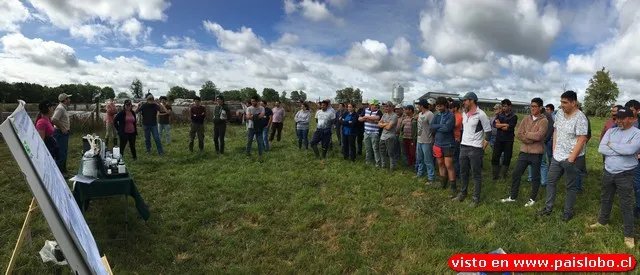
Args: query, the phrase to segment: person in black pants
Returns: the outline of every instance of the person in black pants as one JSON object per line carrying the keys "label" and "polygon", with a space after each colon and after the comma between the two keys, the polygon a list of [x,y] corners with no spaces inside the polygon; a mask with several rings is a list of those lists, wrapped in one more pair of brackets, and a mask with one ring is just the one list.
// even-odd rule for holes
{"label": "person in black pants", "polygon": [[114,119],[114,126],[118,133],[120,140],[120,145],[121,155],[124,156],[124,152],[127,144],[129,143],[133,161],[137,159],[136,149],[135,144],[136,144],[137,128],[137,118],[135,114],[132,109],[132,104],[130,100],[126,100],[124,103],[124,109],[117,114]]}
{"label": "person in black pants", "polygon": [[[357,121],[359,123],[355,126],[358,128],[357,139],[356,138],[357,144],[357,153],[358,155],[362,155],[363,146],[364,134],[364,122]],[[358,109],[357,113],[361,116],[364,116],[364,112],[369,106],[369,105],[367,101],[363,101],[362,106],[363,104],[362,108]]]}
{"label": "person in black pants", "polygon": [[[515,128],[518,118],[512,110],[512,103],[508,98],[501,101],[502,107],[502,111],[495,120],[495,127],[497,128],[496,139],[493,150],[492,158],[493,176],[493,180],[498,180],[500,177],[500,169],[502,169],[502,178],[506,179],[513,152],[513,148],[515,132]],[[504,153],[502,164],[502,168],[500,165],[500,157]]]}
{"label": "person in black pants", "polygon": [[223,95],[217,95],[216,98],[216,105],[214,108],[213,116],[214,130],[214,144],[216,153],[224,154],[225,140],[225,136],[228,117],[230,114],[230,110],[227,104],[225,104]]}
{"label": "person in black pants", "polygon": [[342,149],[344,160],[350,159],[351,161],[355,161],[356,157],[356,138],[359,133],[358,113],[354,109],[352,104],[347,104],[347,111],[343,113],[342,117],[339,119],[341,127],[337,127],[342,131],[341,139],[342,137]]}

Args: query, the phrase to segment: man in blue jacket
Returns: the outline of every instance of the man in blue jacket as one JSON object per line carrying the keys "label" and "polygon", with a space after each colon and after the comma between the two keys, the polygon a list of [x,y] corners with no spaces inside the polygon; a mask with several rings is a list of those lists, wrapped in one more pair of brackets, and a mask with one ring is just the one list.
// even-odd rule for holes
{"label": "man in blue jacket", "polygon": [[448,183],[450,183],[451,189],[451,198],[455,198],[457,195],[457,191],[455,171],[453,157],[455,150],[454,146],[455,142],[454,130],[455,124],[455,115],[448,109],[449,101],[444,97],[438,97],[435,102],[438,113],[435,116],[430,125],[431,131],[435,132],[435,139],[433,147],[433,154],[436,158],[439,170],[439,174],[442,179],[441,186],[442,189],[446,189]]}

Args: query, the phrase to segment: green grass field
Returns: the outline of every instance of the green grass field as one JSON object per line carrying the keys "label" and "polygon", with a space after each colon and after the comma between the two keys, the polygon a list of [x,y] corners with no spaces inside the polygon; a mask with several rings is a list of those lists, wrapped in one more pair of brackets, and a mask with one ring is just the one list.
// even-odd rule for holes
{"label": "green grass field", "polygon": [[[412,273],[435,274],[454,273],[448,268],[447,259],[454,253],[485,253],[501,247],[508,253],[631,253],[637,257],[639,253],[624,248],[621,216],[617,203],[613,209],[611,226],[597,231],[586,228],[598,218],[602,158],[597,152],[597,142],[604,120],[592,118],[593,138],[588,145],[588,176],[583,183],[585,192],[578,196],[574,219],[567,223],[560,221],[565,191],[560,187],[554,213],[548,217],[538,217],[534,213],[542,207],[540,200],[534,207],[524,208],[531,187],[524,179],[518,203],[504,205],[498,200],[509,195],[510,182],[490,180],[490,149],[486,151],[482,201],[478,208],[469,208],[469,198],[463,203],[449,201],[448,191],[424,186],[425,179],[415,180],[411,169],[403,168],[393,174],[385,170],[364,166],[362,158],[356,163],[343,161],[339,151],[334,150],[322,166],[311,151],[298,151],[292,121],[286,121],[283,142],[273,144],[262,164],[245,156],[243,152],[246,141],[245,129],[241,126],[228,127],[226,156],[213,153],[212,126],[207,124],[205,154],[188,153],[188,127],[172,129],[173,143],[167,148],[167,156],[145,156],[143,139],[138,138],[139,161],[129,164],[139,190],[150,208],[151,218],[147,223],[137,216],[133,202],[129,200],[130,223],[126,241],[116,239],[124,238],[123,198],[119,197],[94,201],[85,216],[102,253],[107,255],[116,274],[303,273]],[[0,268],[4,273],[32,195],[6,145],[0,144],[0,213]],[[51,274],[53,267],[40,261],[38,253],[45,239],[54,239],[41,213],[37,212],[32,222],[33,245],[25,244],[14,269],[19,274]],[[79,133],[72,138],[69,165],[74,172],[79,165],[81,142]],[[547,193],[542,188],[539,200]]]}

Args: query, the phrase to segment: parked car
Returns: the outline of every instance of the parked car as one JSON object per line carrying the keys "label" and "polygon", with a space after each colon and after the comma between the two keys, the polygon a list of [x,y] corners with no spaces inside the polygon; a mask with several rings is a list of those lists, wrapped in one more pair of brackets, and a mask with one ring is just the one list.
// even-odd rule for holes
{"label": "parked car", "polygon": [[228,119],[230,123],[233,123],[242,124],[244,120],[244,111],[247,107],[244,103],[240,102],[228,102],[225,104],[227,104],[230,110],[230,115]]}

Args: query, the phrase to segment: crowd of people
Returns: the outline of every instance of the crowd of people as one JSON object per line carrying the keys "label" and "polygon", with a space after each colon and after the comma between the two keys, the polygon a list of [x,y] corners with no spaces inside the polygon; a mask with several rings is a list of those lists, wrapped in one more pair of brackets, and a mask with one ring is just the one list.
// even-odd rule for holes
{"label": "crowd of people", "polygon": [[[567,222],[573,218],[578,193],[582,190],[582,180],[586,173],[586,145],[591,137],[591,123],[582,111],[575,92],[566,90],[560,97],[560,110],[556,111],[553,104],[544,105],[542,98],[532,98],[528,113],[519,124],[510,100],[506,99],[495,106],[491,118],[478,105],[478,96],[471,91],[458,101],[444,97],[421,99],[412,105],[395,105],[391,102],[382,103],[375,99],[358,106],[353,103],[339,103],[335,110],[329,100],[321,101],[313,117],[308,103],[301,101],[294,118],[298,150],[308,150],[310,145],[316,158],[324,160],[333,148],[333,131],[337,132],[337,145],[345,160],[355,162],[358,155],[364,155],[364,164],[386,169],[393,173],[399,168],[398,163],[405,163],[417,179],[426,178],[425,185],[447,189],[453,201],[464,202],[469,192],[469,182],[473,179],[473,193],[470,200],[470,206],[477,206],[481,200],[483,159],[486,148],[492,147],[491,165],[493,181],[511,180],[508,197],[498,200],[506,204],[518,202],[521,179],[528,167],[528,179],[531,183],[531,191],[523,207],[532,207],[542,199],[539,215],[548,216],[553,212],[559,179],[564,177],[566,197],[561,221]],[[601,180],[601,212],[597,222],[589,226],[595,228],[609,224],[614,194],[618,194],[624,227],[624,243],[629,247],[634,247],[634,218],[640,218],[640,129],[638,125],[640,102],[632,99],[623,106],[615,106],[601,133],[598,152],[603,155],[604,170]],[[164,155],[162,143],[170,144],[170,117],[172,109],[165,96],[158,101],[151,95],[134,110],[131,100],[125,101],[123,110],[118,111],[112,99],[107,105],[106,131],[105,140],[119,145],[123,153],[126,146],[130,147],[132,159],[137,159],[135,144],[138,122],[143,127],[147,155],[151,152],[151,137],[155,142],[158,154]],[[251,157],[253,140],[257,143],[258,161],[262,162],[264,152],[270,150],[269,144],[276,137],[280,142],[285,124],[285,110],[277,100],[270,108],[269,103],[254,96],[243,113],[248,140],[244,152]],[[68,108],[72,96],[61,93],[57,107],[46,101],[40,103],[36,126],[62,172],[66,174],[66,163],[70,130]],[[201,103],[200,98],[196,98],[189,111],[192,124],[189,133],[189,150],[193,152],[196,136],[200,152],[204,149],[204,127],[207,110]],[[213,112],[215,152],[224,154],[226,125],[231,111],[219,94]],[[516,140],[521,142],[514,169],[509,170]],[[310,143],[308,138],[312,119],[316,120]],[[540,186],[546,188],[546,198],[539,198]]]}

